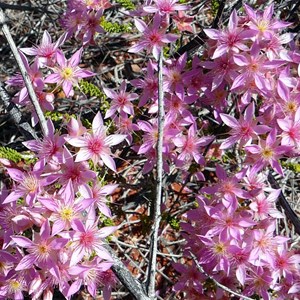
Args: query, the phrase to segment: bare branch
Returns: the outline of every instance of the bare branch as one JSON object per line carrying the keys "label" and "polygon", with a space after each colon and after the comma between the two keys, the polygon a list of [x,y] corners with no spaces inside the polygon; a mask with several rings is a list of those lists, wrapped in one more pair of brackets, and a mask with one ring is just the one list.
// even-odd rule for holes
{"label": "bare branch", "polygon": [[163,145],[163,139],[164,131],[163,133],[165,115],[164,108],[164,103],[163,96],[164,98],[163,85],[163,50],[161,50],[159,55],[158,74],[158,129],[157,152],[157,167],[156,190],[156,198],[153,207],[153,232],[151,237],[150,254],[148,270],[147,279],[147,290],[148,296],[152,299],[156,299],[155,292],[155,286],[156,264],[157,253],[158,237],[159,226],[161,218],[161,209],[160,211],[162,195],[163,175],[163,155],[162,151]]}
{"label": "bare branch", "polygon": [[48,129],[46,125],[46,120],[41,109],[40,105],[34,90],[32,83],[24,65],[20,56],[17,48],[10,33],[10,32],[5,20],[5,16],[3,11],[0,7],[0,25],[3,33],[6,38],[9,45],[12,51],[21,73],[26,87],[32,103],[34,107],[36,112],[44,135],[48,135]]}
{"label": "bare branch", "polygon": [[38,137],[35,131],[28,122],[24,121],[23,118],[22,114],[18,108],[11,100],[11,98],[3,86],[2,82],[0,82],[0,100],[3,105],[8,112],[10,116],[14,122],[20,130],[20,131],[25,138],[27,140],[34,139],[38,139]]}
{"label": "bare branch", "polygon": [[[300,233],[300,220],[294,211],[291,207],[289,203],[286,199],[282,192],[281,192],[278,198],[278,201],[281,207],[283,208],[288,219],[291,221],[295,228],[295,230],[299,235]],[[270,183],[272,188],[277,189],[281,188],[280,187],[273,175],[271,171],[269,171],[268,176],[268,180]]]}
{"label": "bare branch", "polygon": [[137,300],[150,300],[150,299],[145,293],[143,286],[136,280],[134,278],[130,272],[118,257],[111,247],[109,245],[105,244],[102,246],[107,250],[108,250],[114,261],[112,268],[113,271],[122,284],[126,287],[130,294]]}

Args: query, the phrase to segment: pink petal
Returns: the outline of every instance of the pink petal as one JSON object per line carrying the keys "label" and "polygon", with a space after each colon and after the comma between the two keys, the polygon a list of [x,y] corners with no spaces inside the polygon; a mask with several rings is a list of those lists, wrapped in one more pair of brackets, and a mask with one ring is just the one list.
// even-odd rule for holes
{"label": "pink petal", "polygon": [[114,161],[109,155],[105,154],[101,154],[100,156],[104,164],[109,168],[115,172],[116,172],[116,166]]}
{"label": "pink petal", "polygon": [[74,67],[78,66],[78,65],[80,62],[81,57],[83,49],[82,47],[77,51],[75,52],[69,60],[68,63],[68,65]]}
{"label": "pink petal", "polygon": [[27,237],[19,236],[12,236],[11,239],[19,246],[24,248],[28,248],[32,246],[33,244],[33,242],[29,239]]}
{"label": "pink petal", "polygon": [[91,158],[93,154],[87,149],[80,149],[76,156],[75,162],[79,162],[89,160]]}
{"label": "pink petal", "polygon": [[135,25],[139,31],[143,33],[148,27],[145,22],[139,19],[135,19],[134,21]]}
{"label": "pink petal", "polygon": [[29,254],[25,256],[24,256],[16,267],[15,270],[18,271],[29,269],[31,268],[36,261],[34,254]]}

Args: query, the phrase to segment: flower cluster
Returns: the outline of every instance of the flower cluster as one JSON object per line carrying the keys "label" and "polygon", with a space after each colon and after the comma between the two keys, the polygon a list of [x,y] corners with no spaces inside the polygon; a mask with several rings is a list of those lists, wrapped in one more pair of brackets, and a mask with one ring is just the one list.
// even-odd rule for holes
{"label": "flower cluster", "polygon": [[[106,203],[106,196],[111,195],[118,185],[114,184],[103,185],[99,180],[96,172],[91,170],[87,160],[92,159],[95,164],[104,164],[115,171],[115,164],[111,156],[110,146],[118,144],[124,139],[126,135],[112,135],[106,136],[106,128],[99,113],[94,118],[91,131],[83,126],[79,121],[73,118],[68,122],[68,134],[62,135],[54,132],[52,121],[47,120],[48,134],[40,141],[30,141],[24,142],[25,146],[35,153],[37,160],[32,167],[24,169],[6,161],[2,161],[6,166],[7,172],[11,179],[11,192],[2,191],[0,206],[1,239],[0,298],[5,299],[11,298],[22,299],[25,292],[33,299],[39,299],[42,294],[45,299],[52,299],[54,288],[58,287],[61,293],[68,299],[79,290],[82,285],[86,286],[90,294],[95,298],[98,289],[104,284],[113,284],[116,280],[111,276],[111,283],[107,282],[106,275],[113,263],[111,256],[103,246],[106,237],[112,234],[118,226],[105,226],[103,221],[111,216],[111,212]],[[75,161],[67,145],[74,146],[71,151],[79,148]],[[109,299],[109,290],[106,286],[106,298]],[[105,280],[101,282],[101,275]]]}
{"label": "flower cluster", "polygon": [[[70,59],[66,59],[64,54],[59,47],[63,44],[67,37],[66,33],[61,36],[54,44],[48,31],[44,31],[43,37],[39,45],[28,48],[21,48],[20,54],[27,72],[32,83],[40,105],[43,111],[54,111],[54,106],[55,92],[61,87],[66,97],[73,96],[74,94],[74,87],[79,87],[78,83],[80,79],[90,77],[95,75],[93,72],[80,68],[79,65],[81,59],[83,48],[81,48],[72,55]],[[31,107],[30,99],[21,74],[17,74],[5,82],[10,86],[16,88],[18,91],[14,98],[14,102],[22,106]],[[33,108],[32,110],[32,120],[34,126],[38,123],[37,116]],[[31,56],[35,56],[33,61],[30,65],[24,53]]]}

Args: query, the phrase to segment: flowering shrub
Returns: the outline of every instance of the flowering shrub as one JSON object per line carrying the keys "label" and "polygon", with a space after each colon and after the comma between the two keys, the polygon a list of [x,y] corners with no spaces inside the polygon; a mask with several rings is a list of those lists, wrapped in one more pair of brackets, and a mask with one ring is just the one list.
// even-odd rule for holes
{"label": "flowering shrub", "polygon": [[[33,299],[52,299],[55,287],[69,300],[84,285],[92,297],[96,297],[97,289],[102,288],[107,300],[116,280],[110,269],[114,262],[111,256],[103,246],[105,239],[117,230],[119,226],[105,226],[105,222],[113,213],[106,203],[106,197],[114,192],[118,184],[103,184],[98,177],[106,172],[113,174],[118,172],[113,153],[118,148],[128,146],[140,157],[146,159],[141,171],[147,177],[157,165],[158,151],[162,152],[164,173],[171,174],[176,171],[180,182],[194,183],[196,188],[188,191],[197,203],[197,207],[186,212],[181,223],[182,235],[186,241],[183,247],[184,263],[176,262],[172,267],[181,275],[172,290],[185,299],[225,299],[232,292],[240,296],[267,299],[300,299],[299,249],[293,248],[291,237],[278,234],[277,221],[285,217],[275,204],[282,190],[270,186],[267,173],[273,171],[284,177],[283,161],[298,157],[300,149],[299,52],[291,33],[282,32],[293,24],[274,18],[274,4],[267,6],[263,12],[254,10],[245,3],[241,15],[233,9],[227,25],[219,29],[204,29],[207,39],[203,56],[190,58],[186,52],[177,59],[172,56],[172,47],[176,47],[180,31],[194,31],[188,23],[191,17],[183,13],[190,7],[170,0],[151,0],[130,12],[141,38],[127,49],[132,56],[140,54],[150,56],[139,78],[120,82],[116,90],[106,86],[102,88],[110,104],[108,110],[96,113],[90,127],[72,117],[64,124],[64,131],[56,131],[51,119],[47,120],[48,133],[40,140],[27,141],[23,143],[35,156],[35,160],[22,167],[12,161],[1,159],[10,181],[0,198],[0,235],[2,241],[0,267],[0,298],[22,299],[26,293]],[[39,46],[21,49],[21,56],[43,110],[53,110],[56,91],[61,89],[67,99],[80,92],[79,81],[97,74],[79,66],[84,49],[80,48],[68,60],[60,48],[66,40],[74,37],[86,47],[95,43],[96,36],[105,32],[100,23],[107,9],[113,5],[108,1],[74,1],[69,1],[61,23],[66,32],[54,44],[46,30]],[[29,96],[21,77],[18,73],[6,82],[19,90],[13,100],[20,105],[29,105]],[[161,150],[157,147],[159,134],[159,92],[163,93],[164,108],[163,137]],[[234,155],[230,167],[225,160],[225,155]],[[166,56],[161,70],[158,62],[162,54]],[[23,53],[34,56],[31,65]],[[101,113],[105,113],[104,120],[111,122],[111,128],[104,123]],[[37,115],[33,112],[33,124],[37,123]],[[163,84],[157,79],[163,73]],[[229,291],[220,287],[217,283],[227,287]]]}

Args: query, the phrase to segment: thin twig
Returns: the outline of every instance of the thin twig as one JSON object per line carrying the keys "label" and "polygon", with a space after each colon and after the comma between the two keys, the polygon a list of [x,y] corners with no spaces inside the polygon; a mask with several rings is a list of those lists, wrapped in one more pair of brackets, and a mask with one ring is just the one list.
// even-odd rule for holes
{"label": "thin twig", "polygon": [[34,107],[40,123],[40,125],[44,135],[48,135],[48,129],[46,125],[46,120],[43,113],[36,95],[31,81],[29,76],[24,65],[20,56],[17,48],[11,35],[8,27],[5,20],[5,16],[3,11],[0,7],[0,25],[3,33],[6,38],[9,45],[12,51],[21,73],[26,87],[32,103]]}
{"label": "thin twig", "polygon": [[[300,234],[300,220],[294,211],[291,207],[289,203],[286,199],[282,192],[282,190],[278,198],[278,202],[280,205],[284,210],[285,214],[290,221],[291,221],[295,228],[296,233]],[[277,189],[281,188],[280,187],[273,175],[271,171],[269,171],[268,176],[268,180],[270,183],[272,188]]]}
{"label": "thin twig", "polygon": [[163,50],[161,50],[159,55],[158,72],[158,129],[157,152],[157,167],[156,190],[156,198],[153,207],[153,233],[151,237],[150,256],[147,277],[147,290],[148,296],[152,299],[156,299],[155,292],[155,285],[156,263],[157,252],[158,238],[158,234],[161,217],[161,209],[160,211],[162,195],[163,177],[163,155],[162,151],[163,145],[163,139],[164,117],[165,119],[164,105],[163,96],[164,98],[163,85]]}
{"label": "thin twig", "polygon": [[55,12],[49,11],[45,8],[42,8],[34,6],[22,5],[18,5],[8,4],[0,2],[0,8],[3,9],[17,10],[21,11],[25,11],[40,12],[50,14],[56,14]]}
{"label": "thin twig", "polygon": [[16,105],[11,101],[11,97],[10,96],[5,89],[2,84],[2,82],[0,82],[0,102],[5,108],[8,112],[13,121],[19,129],[21,133],[24,137],[27,140],[34,139],[38,139],[38,137],[35,131],[28,122],[24,120],[22,114]]}
{"label": "thin twig", "polygon": [[195,263],[198,270],[203,274],[213,281],[217,286],[226,291],[232,294],[241,298],[242,299],[249,300],[253,300],[253,298],[250,298],[246,296],[240,294],[232,290],[226,286],[220,283],[215,279],[204,271],[204,270],[197,260],[195,255],[191,252],[190,253],[190,254],[192,258]]}

